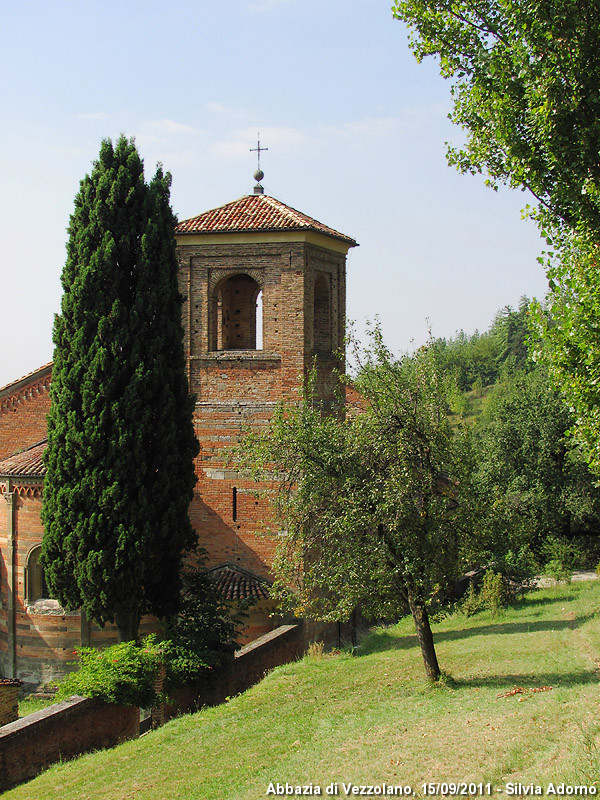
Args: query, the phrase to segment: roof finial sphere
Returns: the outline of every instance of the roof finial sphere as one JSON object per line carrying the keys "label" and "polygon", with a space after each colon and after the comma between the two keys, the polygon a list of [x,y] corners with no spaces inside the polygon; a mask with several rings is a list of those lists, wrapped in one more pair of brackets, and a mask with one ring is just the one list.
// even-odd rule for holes
{"label": "roof finial sphere", "polygon": [[254,179],[259,182],[264,178],[264,173],[261,169],[257,169],[254,173]]}

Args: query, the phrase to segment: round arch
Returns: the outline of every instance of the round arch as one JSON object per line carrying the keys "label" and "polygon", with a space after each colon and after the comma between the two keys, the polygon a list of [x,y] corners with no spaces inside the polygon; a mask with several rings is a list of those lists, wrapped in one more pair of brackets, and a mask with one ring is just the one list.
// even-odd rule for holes
{"label": "round arch", "polygon": [[255,350],[263,325],[257,325],[257,302],[262,289],[259,283],[250,275],[242,271],[221,279],[214,287],[211,298],[211,333],[210,350]]}

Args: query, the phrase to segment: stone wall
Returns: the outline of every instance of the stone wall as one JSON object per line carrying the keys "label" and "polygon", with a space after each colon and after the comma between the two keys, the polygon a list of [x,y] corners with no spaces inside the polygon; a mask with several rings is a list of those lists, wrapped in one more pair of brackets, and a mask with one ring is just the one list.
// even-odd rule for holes
{"label": "stone wall", "polygon": [[0,792],[34,777],[51,764],[90,751],[113,746],[128,739],[135,738],[139,735],[139,709],[134,707],[121,707],[104,703],[96,698],[72,697],[0,728]]}

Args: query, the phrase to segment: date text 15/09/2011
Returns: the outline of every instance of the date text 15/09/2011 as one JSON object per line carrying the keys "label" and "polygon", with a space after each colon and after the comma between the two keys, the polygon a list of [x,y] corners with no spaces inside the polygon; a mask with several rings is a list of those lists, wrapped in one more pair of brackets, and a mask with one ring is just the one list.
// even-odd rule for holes
{"label": "date text 15/09/2011", "polygon": [[[514,797],[541,796],[578,797],[585,796],[596,797],[599,791],[596,784],[584,785],[573,785],[562,783],[535,784],[507,783],[502,787],[497,787],[490,783],[460,782],[427,782],[418,786],[423,796],[434,797],[447,797],[504,795]],[[391,784],[358,785],[353,783],[333,782],[325,787],[312,783],[301,785],[287,783],[271,782],[266,791],[267,795],[337,796],[344,795],[414,797],[415,790],[411,785]]]}
{"label": "date text 15/09/2011", "polygon": [[514,783],[510,782],[506,783],[503,788],[495,787],[489,783],[443,782],[431,782],[420,785],[424,796],[471,796],[501,794],[523,797],[536,795],[541,796],[596,796],[598,792],[596,785],[573,785],[562,783],[548,783],[547,785]]}

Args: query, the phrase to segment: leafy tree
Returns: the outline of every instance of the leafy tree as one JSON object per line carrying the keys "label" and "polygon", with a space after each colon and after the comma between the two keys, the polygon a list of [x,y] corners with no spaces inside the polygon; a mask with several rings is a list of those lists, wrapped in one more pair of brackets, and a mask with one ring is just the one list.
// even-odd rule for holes
{"label": "leafy tree", "polygon": [[552,215],[574,229],[579,222],[600,231],[600,208],[597,195],[600,178],[599,144],[600,138],[600,64],[597,55],[600,44],[600,5],[595,0],[579,3],[572,0],[398,0],[393,4],[394,15],[409,24],[411,48],[419,60],[431,54],[439,58],[441,75],[452,80],[453,111],[450,118],[468,132],[465,147],[449,149],[450,162],[465,172],[486,172],[493,187],[502,181],[514,187],[529,189]]}
{"label": "leafy tree", "polygon": [[516,311],[510,306],[506,306],[496,314],[490,333],[497,344],[497,355],[498,375],[508,375],[520,370],[526,370],[532,367],[527,343],[530,336],[530,300],[526,297],[522,297]]}
{"label": "leafy tree", "polygon": [[389,616],[412,612],[428,678],[438,680],[440,673],[427,612],[459,572],[462,520],[469,506],[458,501],[468,485],[466,449],[459,433],[449,425],[446,410],[446,389],[437,369],[433,345],[424,346],[412,357],[394,359],[376,331],[355,385],[363,399],[364,411],[344,416],[326,413],[308,390],[301,404],[280,407],[266,431],[246,438],[243,462],[252,465],[259,479],[275,472],[279,478],[273,485],[281,527],[274,569],[278,577],[276,585],[285,596],[290,585],[296,589],[286,597],[296,611],[328,620],[346,619],[359,604],[366,614]]}
{"label": "leafy tree", "polygon": [[527,367],[529,357],[527,342],[530,334],[529,325],[529,299],[523,296],[516,311],[509,305],[497,313],[489,330],[483,333],[476,331],[470,335],[461,330],[454,338],[434,340],[440,367],[444,373],[453,376],[459,389],[463,391],[485,387],[495,383],[502,374],[511,374],[520,369]]}
{"label": "leafy tree", "polygon": [[133,141],[122,136],[115,145],[105,139],[91,173],[82,180],[70,221],[61,310],[54,327],[55,347],[43,511],[45,529],[41,559],[50,591],[67,609],[80,607],[100,625],[108,621],[117,623],[120,640],[135,640],[141,615],[148,612],[163,617],[174,613],[178,607],[182,553],[196,542],[187,514],[195,479],[193,460],[198,448],[192,425],[193,399],[189,396],[184,368],[174,233],[175,220],[169,204],[170,176],[159,167],[150,183],[145,183],[142,163]]}
{"label": "leafy tree", "polygon": [[545,369],[539,367],[530,373],[521,372],[494,387],[476,431],[477,468],[474,483],[480,502],[481,513],[478,525],[480,545],[488,555],[500,556],[510,550],[514,553],[528,546],[540,560],[544,558],[546,543],[557,535],[569,539],[582,534],[597,536],[600,526],[600,492],[581,454],[569,441],[566,434],[572,422],[571,414],[558,393],[551,388]]}
{"label": "leafy tree", "polygon": [[547,262],[550,285],[550,318],[539,312],[539,329],[546,341],[537,354],[547,362],[551,376],[576,412],[576,434],[596,472],[600,471],[600,411],[596,386],[600,385],[600,348],[595,330],[600,311],[600,293],[598,289],[598,248],[600,244],[600,86],[600,2],[593,0],[395,0],[394,15],[408,24],[412,49],[418,59],[431,55],[439,57],[441,74],[452,81],[453,109],[450,118],[468,132],[465,146],[448,150],[449,162],[465,173],[487,173],[487,183],[496,189],[499,183],[530,190],[539,202],[534,215],[551,247]]}
{"label": "leafy tree", "polygon": [[538,337],[534,343],[534,356],[539,362],[544,363],[555,386],[561,390],[572,410],[574,426],[571,432],[594,472],[600,475],[600,348],[598,336],[598,320],[600,316],[600,294],[598,237],[587,232],[554,232],[554,241],[558,248],[548,255],[547,261],[551,290],[544,305],[537,303],[533,309]]}

